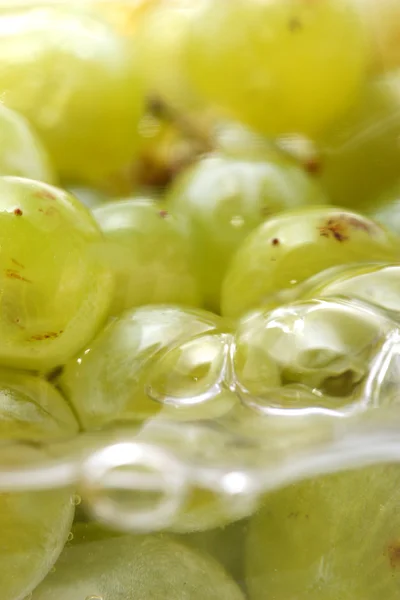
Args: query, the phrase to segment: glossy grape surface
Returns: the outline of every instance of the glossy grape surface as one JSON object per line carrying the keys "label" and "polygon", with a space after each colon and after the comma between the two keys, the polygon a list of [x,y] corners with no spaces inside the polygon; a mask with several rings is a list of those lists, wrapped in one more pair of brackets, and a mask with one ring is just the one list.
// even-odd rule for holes
{"label": "glossy grape surface", "polygon": [[56,177],[47,151],[39,138],[25,118],[8,108],[4,104],[0,104],[0,174],[25,177],[42,181],[51,184],[56,183]]}
{"label": "glossy grape surface", "polygon": [[0,261],[1,294],[0,299],[0,365],[45,371],[62,364],[89,340],[101,325],[108,308],[113,284],[111,274],[104,262],[103,239],[94,219],[83,205],[70,195],[59,189],[36,181],[3,176],[0,180],[0,242],[2,250]]}
{"label": "glossy grape surface", "polygon": [[[196,391],[196,380],[200,378],[198,385],[202,392],[202,375],[207,380],[208,354],[195,353],[192,363],[190,352],[185,354],[181,363],[173,363],[175,353],[170,361],[171,352],[179,352],[179,347],[195,342],[201,334],[213,333],[222,328],[223,320],[204,311],[162,306],[154,306],[125,312],[117,319],[111,321],[79,356],[69,361],[59,382],[76,411],[84,428],[93,429],[113,420],[118,421],[144,419],[162,410],[167,411],[169,405],[165,401],[171,388],[178,396],[175,400],[179,405],[179,392],[186,398],[189,394],[183,385],[187,385],[192,393]],[[182,405],[179,409],[171,405],[171,412],[178,418],[180,414],[189,420],[196,417],[198,407]],[[147,369],[153,358],[161,356],[169,363],[164,370],[162,362],[158,370],[153,370],[151,379]],[[200,337],[199,349],[205,348],[214,357],[215,344],[218,350],[218,337],[215,343],[210,335],[203,344]],[[184,361],[186,356],[188,361],[187,367]],[[171,372],[171,364],[176,367]],[[170,353],[164,353],[171,348]]]}
{"label": "glossy grape surface", "polygon": [[380,466],[316,478],[290,486],[267,496],[263,507],[251,523],[247,546],[247,583],[251,600],[267,600],[271,598],[284,598],[288,600],[350,600],[357,598],[376,600],[383,597],[394,600],[397,596],[399,581],[399,572],[398,568],[400,524],[398,516],[399,487],[399,470],[397,466]]}
{"label": "glossy grape surface", "polygon": [[[352,104],[364,77],[367,58],[364,26],[353,2],[346,0],[326,0],[315,2],[304,0],[271,0],[267,2],[256,0],[229,0],[229,2],[205,2],[193,19],[185,48],[188,74],[205,97],[257,130],[270,134],[297,132],[313,135],[328,125]],[[338,43],[338,39],[346,40],[345,44]]]}
{"label": "glossy grape surface", "polygon": [[219,311],[222,280],[234,253],[248,234],[271,215],[283,210],[300,206],[322,204],[326,201],[323,192],[313,180],[297,166],[276,156],[254,159],[214,155],[203,159],[177,179],[167,195],[167,206],[170,211],[184,222],[188,230],[193,248],[195,270],[200,286],[205,306],[211,310]]}
{"label": "glossy grape surface", "polygon": [[107,24],[88,12],[73,7],[55,6],[33,7],[0,13],[0,53],[2,57],[0,73],[0,90],[4,104],[20,112],[34,125],[48,148],[57,170],[64,179],[102,182],[114,177],[116,172],[128,165],[133,158],[137,141],[137,126],[141,111],[141,94],[137,80],[136,69],[124,43]]}
{"label": "glossy grape surface", "polygon": [[377,223],[356,213],[331,207],[317,207],[283,212],[269,219],[252,233],[241,246],[232,261],[224,282],[222,292],[222,313],[230,317],[237,317],[252,309],[269,302],[284,303],[298,285],[313,275],[330,267],[350,263],[378,261],[394,262],[398,260],[400,247],[398,239]]}
{"label": "glossy grape surface", "polygon": [[[46,491],[12,492],[0,494],[0,526],[2,533],[0,541],[0,564],[1,596],[3,600],[23,600],[47,574],[57,559],[66,541],[72,522],[74,509],[70,490],[55,490]],[[3,444],[7,440],[15,440],[16,446],[2,447],[1,470],[22,466],[28,449],[32,464],[45,458],[46,454],[37,443],[73,436],[77,434],[77,424],[71,412],[58,392],[48,383],[32,376],[10,371],[0,371],[0,435]]]}
{"label": "glossy grape surface", "polygon": [[109,600],[163,600],[169,598],[176,600],[203,600],[207,598],[211,600],[243,600],[243,596],[239,588],[214,559],[166,536],[124,536],[90,540],[90,533],[86,542],[73,544],[66,548],[57,564],[55,572],[50,574],[34,593],[31,600],[67,600],[103,598]]}
{"label": "glossy grape surface", "polygon": [[95,209],[93,213],[105,236],[107,243],[107,251],[110,267],[115,275],[116,282],[111,309],[112,314],[117,314],[124,310],[148,304],[176,303],[183,305],[196,306],[200,303],[197,291],[197,283],[192,272],[191,251],[187,234],[175,216],[171,214],[158,202],[145,199],[135,199],[108,203]]}

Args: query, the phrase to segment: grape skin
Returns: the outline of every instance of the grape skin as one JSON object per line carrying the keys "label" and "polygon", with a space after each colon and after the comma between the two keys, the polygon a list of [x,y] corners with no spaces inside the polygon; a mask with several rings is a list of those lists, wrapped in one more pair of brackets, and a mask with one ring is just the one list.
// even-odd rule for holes
{"label": "grape skin", "polygon": [[113,283],[112,275],[104,261],[104,241],[94,219],[83,205],[70,195],[59,189],[36,181],[11,177],[1,177],[0,182],[0,242],[2,249],[0,264],[1,293],[0,300],[0,365],[33,370],[46,371],[62,364],[89,340],[101,325],[109,306]]}
{"label": "grape skin", "polygon": [[116,279],[114,295],[110,310],[115,315],[127,309],[149,304],[161,304],[174,303],[182,305],[195,306],[199,304],[196,281],[191,271],[190,248],[186,233],[174,216],[170,214],[159,202],[138,198],[107,203],[95,209],[93,213],[106,238],[109,263]]}
{"label": "grape skin", "polygon": [[[257,0],[230,0],[226,2],[211,1],[203,3],[193,18],[185,47],[187,73],[193,83],[204,96],[255,129],[269,135],[287,132],[297,132],[312,136],[322,131],[352,104],[365,77],[367,58],[366,39],[364,25],[352,0],[321,0],[317,2],[302,0],[270,0],[264,3]],[[338,43],[338,39],[346,40],[345,44]]]}
{"label": "grape skin", "polygon": [[247,543],[246,573],[250,600],[267,600],[271,598],[284,598],[288,600],[352,600],[359,598],[366,600],[393,599],[398,597],[399,573],[398,569],[400,524],[398,518],[399,488],[399,468],[394,465],[380,465],[371,468],[324,476],[301,482],[272,493],[266,497],[262,509],[251,521]]}
{"label": "grape skin", "polygon": [[86,542],[66,547],[55,569],[35,591],[31,600],[73,600],[99,596],[108,600],[203,600],[207,598],[211,600],[244,600],[242,593],[235,583],[215,560],[205,554],[200,553],[164,535],[158,536],[123,536],[90,541],[90,531]]}
{"label": "grape skin", "polygon": [[4,104],[0,104],[0,174],[24,177],[39,180],[51,184],[56,184],[56,177],[47,151],[41,141],[28,122],[23,116],[8,108]]}
{"label": "grape skin", "polygon": [[[71,490],[59,490],[0,493],[0,575],[2,600],[23,600],[47,574],[58,557],[65,543],[72,524],[74,509],[71,499]],[[77,423],[63,398],[48,382],[26,374],[13,371],[0,371],[0,437],[4,440],[15,440],[16,445],[2,446],[1,464],[7,468],[39,464],[47,457],[46,452],[32,442],[44,442],[68,438],[77,434]]]}
{"label": "grape skin", "polygon": [[[149,398],[146,389],[148,382],[148,366],[154,357],[169,348],[177,346],[203,333],[212,332],[221,327],[222,320],[206,311],[165,306],[153,306],[127,311],[109,323],[78,356],[68,362],[58,383],[78,414],[82,426],[86,429],[94,429],[113,421],[129,421],[146,418],[154,415],[163,408],[161,403]],[[180,409],[189,418],[197,408],[189,407]],[[177,419],[180,411],[175,409]]]}
{"label": "grape skin", "polygon": [[376,261],[395,262],[399,259],[400,241],[380,225],[371,220],[356,213],[331,207],[312,207],[291,211],[285,211],[269,219],[249,235],[233,258],[224,281],[222,291],[222,312],[224,316],[237,317],[250,310],[269,302],[283,303],[297,293],[296,287],[310,277],[330,267],[351,263]]}
{"label": "grape skin", "polygon": [[181,220],[188,229],[193,249],[195,271],[198,279],[205,307],[216,312],[220,311],[220,297],[222,281],[233,254],[249,233],[270,216],[282,210],[304,205],[324,204],[326,200],[322,189],[296,165],[278,155],[270,156],[266,153],[265,158],[253,160],[245,157],[229,157],[222,155],[214,155],[206,157],[184,173],[174,183],[167,194],[166,199],[167,208]]}
{"label": "grape skin", "polygon": [[86,10],[64,6],[47,6],[3,11],[0,15],[0,50],[2,58],[2,68],[0,74],[0,89],[3,103],[24,115],[39,133],[49,151],[58,173],[62,179],[91,183],[103,183],[114,177],[119,170],[127,167],[134,157],[138,138],[137,128],[142,109],[143,100],[134,59],[128,53],[125,42],[116,35],[108,24]]}

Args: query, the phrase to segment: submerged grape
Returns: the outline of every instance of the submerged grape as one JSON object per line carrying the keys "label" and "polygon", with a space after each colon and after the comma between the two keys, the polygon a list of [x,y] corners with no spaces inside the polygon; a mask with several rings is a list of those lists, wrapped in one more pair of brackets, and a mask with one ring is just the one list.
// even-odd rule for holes
{"label": "submerged grape", "polygon": [[267,600],[271,598],[284,598],[288,600],[350,600],[360,597],[364,600],[393,599],[397,597],[399,582],[399,549],[400,527],[398,508],[399,498],[399,468],[393,465],[385,466],[381,465],[359,470],[320,477],[290,486],[272,493],[266,497],[262,509],[251,521],[247,545],[247,584],[251,600]]}

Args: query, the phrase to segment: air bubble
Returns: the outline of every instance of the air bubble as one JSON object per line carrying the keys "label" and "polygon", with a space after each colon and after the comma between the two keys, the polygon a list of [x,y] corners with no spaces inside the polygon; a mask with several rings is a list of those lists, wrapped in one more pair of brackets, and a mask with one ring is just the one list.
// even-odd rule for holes
{"label": "air bubble", "polygon": [[74,535],[71,531],[68,535],[67,540],[69,542],[70,542],[74,539]]}

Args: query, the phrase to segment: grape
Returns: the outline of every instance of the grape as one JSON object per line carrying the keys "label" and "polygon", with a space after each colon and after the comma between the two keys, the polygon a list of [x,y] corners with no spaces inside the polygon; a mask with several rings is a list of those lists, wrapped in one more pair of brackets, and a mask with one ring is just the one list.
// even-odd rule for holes
{"label": "grape", "polygon": [[272,155],[270,160],[252,159],[214,155],[203,159],[176,180],[166,199],[169,210],[180,217],[188,226],[194,251],[195,269],[206,308],[219,312],[221,283],[233,254],[245,237],[269,216],[287,208],[293,208],[307,204],[324,204],[325,198],[318,186],[297,165]]}
{"label": "grape", "polygon": [[294,303],[272,311],[256,311],[240,321],[236,336],[235,370],[239,392],[253,405],[258,405],[261,411],[273,413],[273,409],[319,408],[334,411],[343,409],[362,394],[363,384],[369,372],[371,363],[394,324],[383,316],[357,304],[336,300],[328,301],[315,300]]}
{"label": "grape", "polygon": [[37,136],[27,121],[23,117],[7,107],[3,104],[0,104],[0,142],[1,146],[0,159],[0,173],[3,175],[9,175],[25,177],[38,180],[52,184],[55,183],[55,175],[48,155],[46,150]]}
{"label": "grape", "polygon": [[109,25],[88,12],[57,6],[47,6],[4,11],[0,14],[0,51],[2,58],[2,67],[0,75],[0,89],[3,103],[22,113],[34,125],[48,148],[57,170],[64,179],[95,183],[107,181],[129,164],[134,156],[137,142],[137,127],[142,108],[141,94],[137,80],[136,67],[127,50],[125,41],[117,36]]}
{"label": "grape", "polygon": [[67,436],[76,431],[77,425],[71,411],[57,390],[45,380],[22,372],[0,370],[0,440],[24,440],[41,442],[45,439],[49,441],[60,438],[60,432],[65,431]]}
{"label": "grape", "polygon": [[[325,128],[350,106],[355,99],[365,75],[367,55],[364,25],[352,0],[326,0],[315,2],[304,0],[270,0],[264,3],[257,0],[232,0],[217,2],[210,0],[194,16],[185,46],[187,71],[195,86],[209,99],[255,129],[268,134],[299,132],[312,136]],[[345,44],[338,43],[338,39],[346,40]]]}
{"label": "grape", "polygon": [[0,182],[0,243],[2,250],[0,265],[1,292],[0,299],[0,365],[43,371],[49,370],[62,364],[89,340],[100,326],[108,308],[112,290],[112,277],[104,262],[103,239],[94,219],[80,203],[64,191],[36,181],[11,177],[1,177]]}
{"label": "grape", "polygon": [[174,216],[168,213],[159,202],[139,198],[107,203],[92,211],[108,242],[107,250],[109,257],[109,264],[116,276],[116,283],[111,310],[113,314],[117,314],[123,310],[149,304],[176,303],[195,306],[199,304],[196,281],[191,271],[190,250],[189,243],[185,231]]}
{"label": "grape", "polygon": [[240,590],[219,564],[210,557],[202,554],[166,536],[126,536],[90,541],[78,544],[73,544],[65,549],[55,569],[36,590],[31,600],[70,600],[103,598],[109,600],[165,600],[169,598],[176,600],[203,600],[207,598],[211,600],[244,600]]}
{"label": "grape", "polygon": [[318,281],[315,281],[313,286],[309,285],[306,292],[302,294],[301,298],[323,298],[335,296],[343,296],[357,299],[394,313],[394,317],[400,310],[400,266],[387,264],[373,264],[362,266],[354,266],[335,273],[322,273]]}
{"label": "grape", "polygon": [[[62,550],[72,523],[73,509],[70,490],[54,490],[47,491],[9,492],[0,494],[0,526],[1,532],[0,553],[1,600],[21,600],[33,590],[49,571]],[[4,470],[3,461],[5,456],[6,461],[5,468],[9,470],[21,465],[21,456],[25,468],[27,458],[35,466],[48,457],[38,444],[44,442],[77,435],[76,421],[61,396],[47,382],[23,373],[0,371],[0,436],[3,441],[14,440],[21,445],[3,446],[1,470]],[[21,454],[24,442],[26,442],[26,452]]]}
{"label": "grape", "polygon": [[248,529],[248,520],[241,520],[226,526],[209,530],[187,534],[180,536],[181,541],[203,552],[209,553],[224,566],[227,571],[240,585],[244,583],[244,553],[245,539]]}
{"label": "grape", "polygon": [[360,100],[319,142],[321,149],[319,180],[333,204],[364,209],[375,204],[376,200],[392,185],[396,183],[399,177],[400,147],[398,141],[400,134],[400,76],[398,71],[374,78],[367,82]]}
{"label": "grape", "polygon": [[332,207],[307,207],[293,211],[286,211],[272,217],[250,234],[233,258],[224,281],[222,291],[222,314],[232,317],[240,316],[247,311],[269,302],[282,302],[296,294],[296,286],[313,275],[330,267],[350,263],[378,261],[397,262],[399,255],[400,241],[377,223],[356,213]]}
{"label": "grape", "polygon": [[[212,333],[222,327],[223,321],[217,317],[204,311],[162,306],[155,306],[128,311],[109,323],[80,355],[68,362],[62,375],[59,384],[74,407],[85,429],[92,429],[114,420],[135,420],[149,417],[163,409],[164,399],[162,394],[176,389],[173,385],[168,387],[168,375],[176,377],[179,393],[181,384],[183,388],[182,407],[171,406],[171,411],[176,417],[180,414],[189,419],[194,418],[198,410],[202,415],[202,405],[184,406],[184,400],[193,395],[193,388],[201,387],[201,377],[207,378],[207,352],[205,359],[200,352],[193,360],[193,371],[198,363],[198,373],[190,373],[191,362],[183,371],[179,380],[180,365],[174,365],[173,373],[165,372],[162,367],[156,368],[161,357],[169,363],[170,352],[179,352],[179,346],[196,342],[201,334]],[[217,345],[216,361],[218,362],[220,349],[218,342],[206,338],[205,350],[214,358],[215,346]],[[204,412],[211,410],[205,405]],[[155,395],[160,402],[154,401]]]}
{"label": "grape", "polygon": [[251,522],[247,545],[246,571],[250,600],[265,600],[269,598],[283,598],[287,600],[352,600],[359,597],[364,600],[393,599],[397,597],[399,584],[399,545],[400,525],[398,517],[399,492],[399,468],[393,465],[380,465],[365,469],[324,476],[290,486],[272,493],[266,497],[263,507]]}

